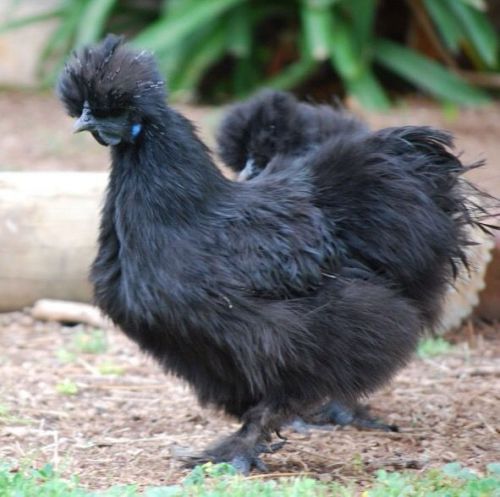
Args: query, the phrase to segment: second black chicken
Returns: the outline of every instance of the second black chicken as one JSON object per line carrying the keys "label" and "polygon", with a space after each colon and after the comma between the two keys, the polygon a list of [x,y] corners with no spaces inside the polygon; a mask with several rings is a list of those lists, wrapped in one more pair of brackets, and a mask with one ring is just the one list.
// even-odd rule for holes
{"label": "second black chicken", "polygon": [[217,144],[218,152],[225,165],[237,173],[239,181],[253,178],[263,170],[275,155],[283,155],[291,158],[300,156],[313,149],[333,136],[360,136],[369,132],[367,125],[341,108],[335,109],[328,104],[316,105],[299,101],[289,93],[271,90],[263,90],[248,101],[234,105],[225,113],[217,133]]}
{"label": "second black chicken", "polygon": [[[340,108],[334,109],[331,105],[299,102],[292,94],[274,90],[263,90],[247,101],[233,105],[226,111],[217,132],[217,150],[225,165],[235,172],[239,181],[249,180],[260,174],[276,155],[285,156],[290,160],[307,154],[331,138],[350,140],[356,136],[363,136],[369,134],[369,128],[365,123]],[[359,405],[347,406],[333,400],[311,416],[307,423],[300,419],[294,420],[291,427],[302,432],[312,426],[323,426],[331,423],[343,426],[351,425],[361,428],[381,429],[387,431],[399,431],[397,426],[379,421],[370,416],[367,407]]]}
{"label": "second black chicken", "polygon": [[[411,126],[388,128],[372,133],[363,122],[344,111],[336,111],[326,105],[315,105],[299,102],[292,95],[279,91],[265,90],[253,98],[230,108],[224,117],[217,133],[217,145],[221,158],[234,172],[250,170],[252,179],[263,172],[266,167],[275,163],[302,163],[306,167],[314,167],[325,145],[333,157],[338,156],[322,173],[334,176],[343,175],[345,179],[344,186],[357,183],[362,176],[366,181],[363,188],[350,198],[350,208],[343,207],[346,215],[337,220],[337,226],[351,254],[356,254],[358,269],[372,271],[390,278],[393,284],[418,306],[429,330],[433,329],[439,318],[442,298],[446,285],[435,270],[446,261],[456,275],[458,260],[464,261],[464,248],[468,243],[465,225],[474,223],[473,216],[486,213],[473,201],[482,199],[483,194],[460,176],[468,170],[481,164],[464,167],[450,151],[440,155],[436,154],[438,147],[452,146],[451,135],[429,127]],[[449,230],[456,241],[446,239],[444,229],[441,235],[442,246],[430,251],[430,243],[424,243],[418,231],[417,215],[424,217],[423,212],[407,218],[416,231],[403,245],[392,244],[400,235],[370,230],[369,207],[374,193],[369,182],[370,169],[359,160],[342,161],[346,150],[360,146],[359,154],[363,154],[364,143],[379,143],[381,155],[388,149],[396,156],[384,162],[378,171],[378,181],[409,182],[414,186],[421,199],[414,204],[417,211],[423,207],[423,201],[434,208],[427,213],[427,228],[443,221],[443,215],[455,230]],[[339,187],[339,209],[345,200]],[[297,168],[291,168],[289,172],[293,175]],[[244,175],[240,180],[249,179],[249,175]],[[455,215],[460,221],[451,222]]]}

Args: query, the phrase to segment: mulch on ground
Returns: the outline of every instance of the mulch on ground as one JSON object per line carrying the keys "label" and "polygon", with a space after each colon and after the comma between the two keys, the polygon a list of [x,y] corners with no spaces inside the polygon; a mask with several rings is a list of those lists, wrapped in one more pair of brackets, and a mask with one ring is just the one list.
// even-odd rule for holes
{"label": "mulch on ground", "polygon": [[[165,376],[158,366],[117,330],[106,330],[107,348],[91,355],[75,348],[75,337],[81,341],[91,330],[81,325],[70,327],[34,321],[27,312],[0,315],[0,458],[18,464],[42,465],[49,462],[67,475],[78,474],[84,484],[92,488],[104,488],[116,483],[136,483],[143,486],[178,482],[189,471],[171,454],[182,448],[202,449],[206,444],[237,428],[235,421],[209,409],[201,409],[185,384],[175,378]],[[283,430],[289,441],[277,454],[265,456],[271,474],[308,473],[320,479],[363,482],[370,479],[376,470],[409,468],[418,471],[456,461],[481,472],[487,464],[500,459],[500,341],[499,326],[468,323],[464,328],[449,337],[457,343],[448,354],[433,358],[415,359],[392,383],[368,400],[374,414],[401,427],[400,434],[342,428],[314,431],[304,434]],[[70,396],[61,385],[76,385],[77,392]],[[103,374],[104,368],[118,371],[118,375]]]}

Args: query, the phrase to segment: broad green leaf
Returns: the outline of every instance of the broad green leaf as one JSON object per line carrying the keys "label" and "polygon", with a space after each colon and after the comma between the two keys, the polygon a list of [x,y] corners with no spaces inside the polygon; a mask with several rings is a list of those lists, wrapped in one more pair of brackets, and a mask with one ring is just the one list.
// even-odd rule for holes
{"label": "broad green leaf", "polygon": [[340,3],[344,0],[302,0],[302,3],[307,4],[307,6],[314,8],[326,8],[338,3]]}
{"label": "broad green leaf", "polygon": [[276,89],[288,90],[299,84],[309,77],[318,64],[316,61],[307,57],[304,57],[296,62],[291,64],[284,69],[277,75],[263,82],[263,86],[264,86]]}
{"label": "broad green leaf", "polygon": [[373,28],[377,5],[377,0],[352,0],[346,3],[346,6],[349,10],[351,15],[352,29],[354,40],[361,54],[366,54],[368,51],[368,45],[373,37]]}
{"label": "broad green leaf", "polygon": [[249,56],[252,44],[252,29],[253,25],[249,7],[247,3],[243,3],[237,6],[228,13],[228,20],[227,39],[228,51],[235,56],[239,58],[245,58]]}
{"label": "broad green leaf", "polygon": [[364,107],[379,110],[386,110],[390,104],[384,91],[369,67],[369,60],[372,54],[371,40],[372,36],[373,18],[375,10],[375,3],[371,0],[354,0],[349,5],[351,12],[352,24],[340,17],[336,17],[331,42],[331,63],[342,79],[349,93],[357,99]]}
{"label": "broad green leaf", "polygon": [[178,12],[182,10],[185,6],[190,4],[193,0],[162,0],[162,4],[161,9],[162,16],[169,15],[174,15]]}
{"label": "broad green leaf", "polygon": [[237,60],[233,73],[232,82],[233,88],[233,92],[237,98],[246,95],[253,88],[259,85],[260,71],[256,71],[255,62],[250,56],[246,58],[241,58]]}
{"label": "broad green leaf", "polygon": [[118,0],[88,0],[86,4],[81,18],[79,22],[75,43],[76,46],[81,46],[98,41],[103,34],[105,25],[111,11]]}
{"label": "broad green leaf", "polygon": [[199,81],[208,67],[215,61],[219,59],[226,50],[226,40],[227,33],[224,25],[218,25],[215,29],[211,30],[210,35],[202,38],[200,42],[193,45],[192,49],[188,52],[183,54],[186,62],[181,70],[177,74],[172,75],[171,84],[171,89],[174,94],[177,91],[185,91],[194,92]]}
{"label": "broad green leaf", "polygon": [[199,3],[199,0],[165,0],[166,4],[161,12],[161,17],[163,18],[189,14],[192,10],[197,8],[197,4]]}
{"label": "broad green leaf", "polygon": [[[42,85],[51,85],[64,63],[63,57],[71,47],[74,35],[76,31],[85,6],[85,0],[75,0],[71,2],[66,2],[65,12],[61,22],[57,28],[52,34],[44,47],[37,66],[37,71],[42,77]],[[47,67],[48,63],[55,58],[55,63],[49,70]]]}
{"label": "broad green leaf", "polygon": [[498,59],[498,36],[485,14],[470,6],[456,0],[445,0],[449,10],[453,13],[460,23],[468,39],[483,61],[489,67],[495,67]]}
{"label": "broad green leaf", "polygon": [[349,93],[356,98],[363,107],[368,109],[382,111],[390,108],[390,102],[384,90],[376,78],[370,70],[366,69],[355,79],[345,82]]}
{"label": "broad green leaf", "polygon": [[361,74],[362,68],[362,61],[356,46],[351,28],[344,20],[336,19],[330,40],[330,55],[332,64],[344,81],[350,81],[355,79]]}
{"label": "broad green leaf", "polygon": [[425,7],[446,45],[452,52],[457,53],[459,49],[461,39],[464,35],[463,30],[459,22],[450,10],[447,4],[446,0],[424,0]]}
{"label": "broad green leaf", "polygon": [[486,1],[487,0],[457,0],[474,8],[478,10],[485,11],[486,11],[488,7]]}
{"label": "broad green leaf", "polygon": [[333,21],[332,11],[329,5],[319,7],[314,5],[309,1],[303,1],[300,9],[307,50],[311,58],[318,60],[324,60],[328,58],[330,51],[330,44]]}
{"label": "broad green leaf", "polygon": [[487,95],[481,91],[472,87],[460,78],[447,70],[439,64],[419,54],[412,50],[397,43],[384,39],[378,39],[375,45],[375,59],[382,65],[422,89],[442,99],[451,101],[461,104],[483,104],[490,101]]}
{"label": "broad green leaf", "polygon": [[133,43],[142,48],[152,50],[166,50],[177,45],[182,43],[184,38],[192,33],[197,32],[200,28],[220,15],[232,7],[243,2],[245,0],[199,0],[194,8],[183,9],[175,15],[163,17],[141,32],[135,39]]}

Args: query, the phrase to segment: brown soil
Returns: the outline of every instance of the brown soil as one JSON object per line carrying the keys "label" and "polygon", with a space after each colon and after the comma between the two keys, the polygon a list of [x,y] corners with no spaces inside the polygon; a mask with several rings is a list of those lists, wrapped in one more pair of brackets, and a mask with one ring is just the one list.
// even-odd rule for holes
{"label": "brown soil", "polygon": [[[172,450],[179,446],[200,449],[212,440],[236,428],[234,421],[198,406],[186,386],[176,379],[164,376],[156,364],[144,356],[117,330],[107,330],[109,349],[101,354],[78,353],[72,362],[63,362],[61,351],[72,349],[75,334],[86,330],[82,327],[71,328],[33,321],[28,313],[0,314],[0,459],[37,465],[51,462],[65,474],[78,474],[90,488],[102,488],[117,483],[137,483],[143,486],[176,482],[188,472],[172,455]],[[420,470],[455,460],[480,471],[500,455],[500,326],[469,325],[451,337],[458,343],[451,353],[432,359],[416,359],[385,389],[369,399],[375,414],[401,427],[401,433],[367,432],[349,428],[314,432],[304,435],[284,431],[290,441],[281,452],[264,457],[272,473],[291,473],[308,472],[325,479],[365,481],[379,468],[391,469],[412,468]],[[71,123],[52,96],[18,93],[0,94],[0,170],[105,169],[108,163],[107,152],[86,135],[71,136]],[[487,158],[489,166],[479,173],[479,183],[500,195],[500,177],[497,159],[500,154],[500,103],[486,109],[464,110],[452,121],[446,121],[440,109],[425,102],[415,101],[388,114],[365,116],[374,127],[411,123],[440,125],[451,129],[459,136],[458,145],[470,159]],[[183,110],[202,126],[204,135],[210,143],[217,116],[212,110],[187,108]],[[77,384],[78,392],[74,395],[59,394],[55,386],[68,379]],[[117,376],[102,375],[99,368],[107,362],[120,366],[124,372]]]}
{"label": "brown soil", "polygon": [[[178,447],[202,448],[209,442],[237,427],[234,421],[210,410],[200,408],[186,386],[175,378],[165,377],[156,364],[137,350],[136,346],[115,330],[107,330],[108,349],[98,354],[78,352],[71,362],[65,362],[62,351],[73,351],[75,336],[82,333],[83,327],[62,327],[53,323],[34,322],[28,313],[0,314],[0,458],[23,464],[41,465],[50,462],[66,475],[77,474],[88,487],[101,488],[117,483],[137,483],[141,485],[157,485],[176,482],[188,472],[171,454]],[[433,359],[415,359],[390,385],[369,400],[374,414],[401,427],[401,433],[361,431],[351,428],[314,431],[305,435],[283,430],[290,441],[280,452],[264,457],[272,473],[310,473],[323,479],[360,482],[370,479],[375,470],[411,468],[418,471],[456,460],[479,471],[499,457],[500,410],[500,342],[499,327],[481,325],[475,328],[470,322],[461,332],[452,336],[457,343],[450,353]],[[77,385],[78,392],[72,396],[59,393],[55,386],[68,380]],[[118,376],[103,375],[99,372],[106,363],[122,369]]]}

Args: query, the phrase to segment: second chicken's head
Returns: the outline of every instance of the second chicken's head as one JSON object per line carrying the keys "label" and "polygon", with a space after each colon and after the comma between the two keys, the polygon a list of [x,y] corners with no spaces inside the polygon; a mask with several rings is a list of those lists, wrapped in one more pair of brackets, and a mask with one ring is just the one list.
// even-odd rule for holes
{"label": "second chicken's head", "polygon": [[295,145],[295,141],[301,139],[300,134],[302,130],[297,125],[297,103],[295,97],[285,92],[270,90],[264,90],[250,101],[235,105],[229,109],[218,130],[218,152],[225,164],[239,174],[239,180],[250,179],[259,174],[276,155],[286,153],[290,146]]}

